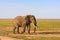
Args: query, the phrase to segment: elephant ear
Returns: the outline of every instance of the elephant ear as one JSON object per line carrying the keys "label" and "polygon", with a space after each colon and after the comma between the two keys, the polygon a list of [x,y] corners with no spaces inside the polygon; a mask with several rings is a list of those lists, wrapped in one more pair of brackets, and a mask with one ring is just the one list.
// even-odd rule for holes
{"label": "elephant ear", "polygon": [[27,24],[30,24],[30,16],[28,15],[27,14],[26,19]]}

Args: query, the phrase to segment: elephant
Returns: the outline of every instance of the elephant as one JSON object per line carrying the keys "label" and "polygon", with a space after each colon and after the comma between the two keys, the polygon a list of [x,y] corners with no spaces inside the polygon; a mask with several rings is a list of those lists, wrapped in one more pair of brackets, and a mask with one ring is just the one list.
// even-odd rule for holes
{"label": "elephant", "polygon": [[36,19],[34,15],[27,15],[25,16],[18,16],[13,19],[13,24],[14,26],[13,31],[14,34],[17,28],[17,33],[20,33],[19,31],[19,27],[22,27],[23,29],[23,31],[21,33],[24,33],[26,30],[26,26],[28,30],[28,34],[30,34],[30,26],[32,22],[34,25],[34,34],[36,31],[36,25],[37,27]]}

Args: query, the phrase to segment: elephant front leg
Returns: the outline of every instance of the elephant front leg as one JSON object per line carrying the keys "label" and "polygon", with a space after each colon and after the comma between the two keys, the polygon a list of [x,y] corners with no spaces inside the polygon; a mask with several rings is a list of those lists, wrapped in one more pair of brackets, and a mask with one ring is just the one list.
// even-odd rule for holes
{"label": "elephant front leg", "polygon": [[34,27],[34,34],[36,31],[36,27]]}
{"label": "elephant front leg", "polygon": [[28,32],[30,35],[30,25],[27,25]]}
{"label": "elephant front leg", "polygon": [[30,27],[28,27],[28,32],[30,35]]}

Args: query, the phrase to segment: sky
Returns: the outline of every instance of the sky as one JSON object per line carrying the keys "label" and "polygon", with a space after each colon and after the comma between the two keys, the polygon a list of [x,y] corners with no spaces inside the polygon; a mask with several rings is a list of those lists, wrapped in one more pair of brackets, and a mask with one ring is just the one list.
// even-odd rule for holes
{"label": "sky", "polygon": [[0,0],[0,18],[13,18],[17,16],[31,15],[33,15],[37,18],[44,19],[60,19],[60,0]]}

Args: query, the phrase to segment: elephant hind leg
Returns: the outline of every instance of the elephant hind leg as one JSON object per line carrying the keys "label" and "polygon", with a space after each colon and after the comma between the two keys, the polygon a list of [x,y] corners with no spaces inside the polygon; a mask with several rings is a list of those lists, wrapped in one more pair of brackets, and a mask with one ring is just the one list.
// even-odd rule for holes
{"label": "elephant hind leg", "polygon": [[14,35],[16,30],[17,28],[17,33],[19,33],[19,27],[15,25],[13,31]]}
{"label": "elephant hind leg", "polygon": [[14,27],[13,32],[15,34],[16,27]]}

